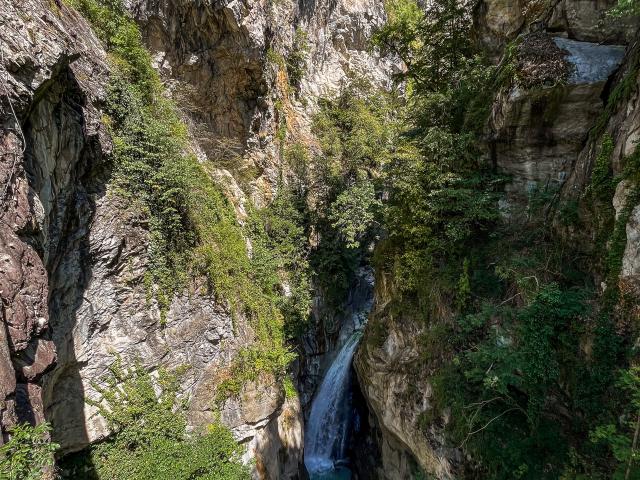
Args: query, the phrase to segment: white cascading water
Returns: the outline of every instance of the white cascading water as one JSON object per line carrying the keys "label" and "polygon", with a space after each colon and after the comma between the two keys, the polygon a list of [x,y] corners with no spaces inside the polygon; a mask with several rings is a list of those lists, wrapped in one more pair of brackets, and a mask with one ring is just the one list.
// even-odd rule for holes
{"label": "white cascading water", "polygon": [[305,437],[305,465],[312,479],[340,478],[337,465],[345,458],[351,413],[350,397],[351,367],[352,359],[362,335],[362,331],[355,331],[348,339],[339,352],[325,376],[313,401]]}

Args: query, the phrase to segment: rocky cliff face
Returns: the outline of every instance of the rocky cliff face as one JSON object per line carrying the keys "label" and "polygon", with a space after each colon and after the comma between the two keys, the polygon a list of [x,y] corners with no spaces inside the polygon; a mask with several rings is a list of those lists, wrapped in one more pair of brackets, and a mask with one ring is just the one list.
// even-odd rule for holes
{"label": "rocky cliff face", "polygon": [[[369,53],[368,38],[385,20],[383,2],[376,0],[349,2],[314,1],[310,2],[239,1],[185,2],[174,1],[152,2],[132,2],[130,9],[139,22],[159,70],[171,85],[177,101],[188,115],[195,142],[209,158],[223,160],[232,177],[221,172],[238,193],[237,183],[246,182],[243,189],[259,206],[268,201],[276,188],[281,142],[277,137],[277,128],[285,123],[289,140],[313,143],[309,130],[310,116],[319,97],[334,95],[350,74],[364,75],[380,86],[388,86],[397,63]],[[303,32],[306,54],[302,67],[305,72],[296,95],[284,77],[281,65],[295,47],[296,31]]]}
{"label": "rocky cliff face", "polygon": [[[213,393],[221,372],[230,365],[239,349],[255,341],[251,327],[241,318],[232,320],[228,306],[205,294],[198,279],[172,301],[164,325],[158,304],[147,299],[144,277],[148,261],[149,231],[141,214],[110,193],[108,156],[111,149],[109,136],[100,116],[109,69],[104,50],[84,19],[64,4],[32,0],[0,5],[0,35],[2,95],[0,169],[2,201],[0,232],[1,255],[0,284],[2,329],[0,333],[0,410],[2,431],[19,421],[50,421],[62,453],[78,450],[108,434],[105,425],[85,401],[97,395],[91,383],[104,374],[116,354],[128,359],[140,358],[146,367],[191,365],[182,382],[182,394],[190,398],[189,422],[193,428],[214,419]],[[353,71],[364,74],[380,85],[388,84],[393,64],[368,53],[367,40],[374,28],[385,20],[381,0],[300,2],[242,1],[187,2],[167,0],[158,2],[134,1],[127,5],[139,23],[156,65],[189,125],[191,142],[203,161],[208,158],[221,167],[214,172],[232,198],[242,220],[246,201],[267,205],[276,189],[282,142],[275,134],[282,123],[288,124],[288,137],[310,142],[309,117],[319,96],[332,94]],[[256,474],[261,478],[296,478],[302,450],[302,415],[298,400],[285,400],[283,392],[263,377],[222,406],[222,419],[248,448],[248,456],[256,458]],[[289,93],[281,68],[268,59],[269,50],[285,57],[293,45],[296,28],[307,31],[308,49],[305,74],[297,97]]]}
{"label": "rocky cliff face", "polygon": [[2,392],[3,428],[19,420],[42,420],[46,417],[43,375],[54,368],[56,360],[55,324],[66,285],[73,285],[74,280],[62,272],[61,263],[71,249],[78,259],[87,253],[81,238],[87,234],[93,214],[97,191],[94,179],[101,164],[102,156],[110,147],[95,104],[102,95],[101,86],[106,77],[105,54],[87,24],[73,12],[63,15],[38,2],[20,5],[4,4],[2,8],[2,130],[2,249],[3,347]]}
{"label": "rocky cliff face", "polygon": [[[421,468],[438,478],[454,478],[455,465],[461,460],[461,453],[446,447],[440,423],[424,427],[420,417],[433,408],[432,399],[433,390],[430,381],[430,375],[419,366],[424,355],[421,339],[425,329],[419,319],[396,318],[387,307],[395,294],[387,279],[378,275],[376,282],[376,293],[373,313],[370,317],[364,337],[354,363],[362,391],[372,415],[372,423],[380,433],[379,445],[381,454],[380,465],[376,472],[376,479],[399,479],[414,478]],[[441,422],[449,421],[445,416]]]}
{"label": "rocky cliff face", "polygon": [[[566,201],[585,192],[606,133],[613,139],[612,162],[616,174],[621,172],[623,161],[635,151],[639,133],[637,93],[620,96],[620,90],[633,91],[638,81],[637,56],[638,22],[632,19],[613,19],[605,14],[616,2],[557,1],[553,2],[509,2],[485,0],[475,10],[475,38],[502,68],[512,67],[519,73],[496,93],[486,133],[486,154],[498,169],[511,177],[500,205],[506,222],[518,222],[528,215],[526,200],[539,191],[551,191]],[[444,428],[451,420],[449,411],[436,412],[433,383],[438,367],[418,339],[429,332],[425,322],[387,308],[396,294],[385,278],[376,278],[376,305],[355,363],[361,385],[382,435],[382,467],[378,478],[393,479],[411,478],[416,466],[437,478],[455,478],[468,460],[460,449],[445,447]],[[620,281],[630,289],[637,289],[638,214],[640,207],[634,205],[626,227],[627,242]],[[618,185],[613,204],[619,215],[633,189],[627,180]],[[593,231],[571,231],[558,227],[564,236],[584,245],[593,244]],[[440,306],[439,321],[445,322],[453,315],[446,301]]]}
{"label": "rocky cliff face", "polygon": [[[365,271],[348,297],[343,317],[327,313],[322,292],[317,292],[312,333],[306,337],[302,401],[290,398],[266,375],[248,383],[236,397],[214,406],[214,390],[240,350],[256,341],[251,325],[241,316],[233,318],[229,306],[205,291],[203,279],[191,279],[186,290],[173,298],[165,318],[143,284],[149,261],[149,227],[143,214],[111,193],[108,160],[113,145],[101,117],[110,65],[103,47],[83,18],[67,6],[38,0],[0,4],[0,95],[0,246],[0,424],[3,434],[16,422],[49,420],[62,453],[79,450],[109,434],[106,426],[86,400],[97,397],[92,382],[104,375],[116,354],[131,360],[139,357],[146,368],[191,366],[182,379],[181,394],[190,399],[188,417],[192,429],[213,421],[217,413],[247,447],[247,459],[255,459],[255,476],[267,479],[297,478],[303,451],[303,410],[319,379],[324,359],[339,335],[344,317],[369,301],[370,280]],[[232,200],[240,222],[245,219],[248,204],[268,205],[278,187],[285,145],[299,142],[316,149],[309,121],[320,97],[333,95],[351,75],[364,75],[378,86],[387,87],[399,63],[370,53],[367,40],[385,18],[382,0],[221,1],[133,0],[126,5],[138,23],[159,73],[188,124],[191,146],[201,161],[213,163],[212,173]],[[585,192],[606,135],[610,138],[613,175],[620,173],[640,138],[637,20],[613,20],[604,13],[615,3],[571,0],[516,2],[484,0],[475,8],[476,38],[498,65],[518,72],[496,92],[483,146],[487,158],[510,177],[500,208],[506,222],[519,222],[524,215],[528,197],[544,189],[568,200]],[[462,450],[447,445],[442,429],[451,420],[449,411],[435,411],[434,370],[421,339],[428,333],[422,321],[399,314],[389,306],[396,293],[382,273],[376,281],[375,307],[355,364],[382,458],[372,477],[403,480],[421,469],[438,478],[454,478],[469,460]],[[626,179],[618,183],[612,205],[625,224],[626,244],[619,281],[625,291],[640,292],[640,205],[635,205],[635,185]],[[286,61],[304,36],[303,76],[296,86],[288,82]],[[593,243],[592,233],[557,224],[557,233],[582,245]],[[445,302],[439,313],[444,320],[453,314]]]}

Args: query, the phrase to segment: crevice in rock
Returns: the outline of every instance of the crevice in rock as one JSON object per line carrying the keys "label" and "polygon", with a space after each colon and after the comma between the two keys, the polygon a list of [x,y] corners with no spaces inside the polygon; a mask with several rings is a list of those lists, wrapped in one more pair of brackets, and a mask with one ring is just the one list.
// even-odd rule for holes
{"label": "crevice in rock", "polygon": [[352,402],[354,413],[354,419],[348,453],[352,461],[351,465],[354,476],[354,480],[375,480],[379,471],[382,467],[381,460],[381,447],[382,435],[380,430],[376,423],[374,414],[370,411],[365,397],[361,389],[358,377],[353,368],[352,376],[353,380],[352,385]]}
{"label": "crevice in rock", "polygon": [[102,149],[96,132],[91,132],[87,124],[87,99],[68,63],[59,70],[58,74],[39,89],[24,124],[27,146],[24,163],[25,172],[31,194],[30,201],[36,223],[21,231],[22,239],[37,250],[47,272],[48,282],[48,296],[42,299],[48,312],[49,322],[48,336],[55,346],[57,353],[56,367],[48,366],[42,381],[42,414],[53,426],[53,440],[64,445],[63,451],[79,449],[88,442],[84,410],[85,396],[73,345],[74,331],[77,327],[76,311],[91,277],[92,260],[89,254],[89,230],[95,211],[95,194],[104,195],[106,179],[102,164]]}

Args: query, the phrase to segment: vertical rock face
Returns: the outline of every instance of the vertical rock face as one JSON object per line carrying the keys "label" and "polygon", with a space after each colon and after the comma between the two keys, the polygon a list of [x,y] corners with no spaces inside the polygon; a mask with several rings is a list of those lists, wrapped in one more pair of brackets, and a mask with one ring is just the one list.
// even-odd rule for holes
{"label": "vertical rock face", "polygon": [[387,87],[391,85],[391,74],[399,70],[399,63],[393,59],[376,57],[371,54],[368,42],[373,32],[385,22],[384,3],[378,0],[326,1],[305,1],[301,2],[299,17],[299,27],[307,32],[311,48],[308,65],[308,72],[302,81],[302,96],[315,98],[332,95],[338,90],[348,75],[364,75],[379,86]]}
{"label": "vertical rock face", "polygon": [[[454,478],[454,468],[460,454],[452,449],[445,448],[443,435],[436,426],[423,427],[420,417],[432,408],[432,389],[429,376],[418,368],[423,354],[421,340],[424,329],[421,322],[403,318],[394,318],[386,308],[394,292],[389,290],[386,279],[378,276],[377,280],[374,312],[369,320],[365,336],[356,357],[355,366],[362,390],[380,432],[381,467],[376,473],[376,479],[400,479],[413,478],[418,474],[417,465],[437,478],[444,479]],[[382,329],[386,330],[385,334],[380,333]]]}
{"label": "vertical rock face", "polygon": [[463,464],[461,451],[446,446],[443,429],[449,421],[448,414],[429,423],[424,420],[434,408],[433,389],[431,383],[431,371],[424,371],[422,359],[429,354],[424,351],[423,335],[427,333],[423,320],[414,318],[396,317],[389,309],[390,302],[395,294],[388,279],[378,274],[376,281],[374,310],[369,320],[362,343],[355,358],[355,367],[362,391],[374,419],[373,423],[380,432],[380,465],[373,478],[388,480],[415,478],[421,470],[439,479],[456,479],[456,468]]}
{"label": "vertical rock face", "polygon": [[[602,135],[590,139],[579,154],[570,177],[563,187],[563,194],[570,198],[578,191],[585,188],[595,164],[597,156],[603,149],[603,135],[609,136],[612,142],[611,161],[613,173],[617,178],[623,177],[624,166],[640,152],[638,145],[640,138],[640,75],[638,69],[640,54],[640,45],[637,40],[631,46],[623,64],[616,75],[612,89],[626,81],[632,93],[615,104],[606,120],[601,127]],[[640,207],[637,203],[637,197],[632,194],[638,187],[632,180],[624,179],[618,183],[612,204],[616,212],[616,219],[620,220],[625,210],[629,213],[626,226],[626,245],[622,260],[622,266],[619,279],[621,292],[635,295],[636,300],[640,294],[640,271],[638,259],[638,253],[640,246]],[[570,232],[579,239],[581,234],[577,232]]]}
{"label": "vertical rock face", "polygon": [[[213,394],[221,372],[230,365],[239,349],[255,341],[251,327],[241,318],[232,320],[228,307],[206,293],[196,278],[185,293],[173,299],[163,327],[158,306],[147,298],[143,280],[148,260],[149,232],[142,214],[110,192],[107,159],[111,145],[99,111],[109,74],[105,51],[85,21],[70,8],[42,0],[0,4],[0,31],[2,106],[0,117],[0,295],[2,299],[0,339],[0,422],[3,432],[17,421],[50,421],[62,453],[78,450],[108,434],[105,424],[85,400],[96,395],[91,383],[105,374],[116,353],[127,359],[140,358],[146,367],[191,365],[182,382],[182,393],[190,397],[189,424],[194,427],[214,419]],[[138,21],[157,66],[189,124],[192,141],[203,162],[208,159],[220,166],[216,174],[226,182],[242,216],[244,202],[268,203],[276,187],[280,165],[276,129],[285,120],[291,136],[309,139],[309,118],[319,96],[334,94],[351,72],[365,73],[378,85],[387,85],[394,65],[368,52],[367,39],[384,20],[382,0],[357,1],[270,2],[265,0],[201,1],[130,1],[127,6]],[[222,419],[248,447],[248,457],[256,457],[256,474],[261,478],[281,479],[297,477],[303,448],[301,407],[265,378],[245,387],[239,398],[228,402],[222,408]],[[295,100],[267,58],[269,49],[285,57],[293,44],[296,28],[307,30],[309,49],[306,74]],[[284,99],[284,112],[275,108],[278,99]]]}
{"label": "vertical rock face", "polygon": [[[194,139],[204,154],[231,172],[233,184],[249,172],[259,173],[242,188],[257,204],[264,204],[271,196],[278,181],[279,148],[276,136],[279,125],[286,122],[289,137],[306,142],[309,138],[309,119],[319,97],[335,95],[350,74],[364,75],[379,86],[388,86],[398,62],[380,58],[369,51],[368,40],[375,29],[385,23],[383,0],[278,2],[265,0],[204,1],[184,2],[175,0],[153,1],[131,1],[130,9],[138,21],[159,70],[172,86],[177,103],[188,115]],[[274,62],[285,61],[294,46],[296,31],[304,32],[307,53],[300,90],[294,98]],[[282,108],[275,108],[278,101],[283,104]]]}
{"label": "vertical rock face", "polygon": [[238,146],[244,145],[252,134],[258,133],[260,126],[260,104],[264,105],[268,90],[264,68],[264,60],[267,38],[272,27],[268,26],[264,2],[234,2],[206,1],[185,2],[166,0],[161,2],[151,1],[141,1],[131,2],[130,9],[142,27],[146,42],[153,54],[156,65],[166,78],[176,83],[174,89],[182,106],[186,108],[194,124],[200,126],[199,133],[210,138],[199,138],[206,153],[210,155],[214,152],[215,140],[224,137],[231,139]]}
{"label": "vertical rock face", "polygon": [[[491,153],[493,160],[501,170],[512,176],[513,180],[507,187],[509,202],[504,205],[507,215],[513,215],[518,208],[518,198],[522,199],[539,189],[560,187],[569,175],[595,121],[605,108],[601,97],[609,76],[614,73],[623,61],[625,46],[609,46],[558,38],[553,41],[558,50],[558,54],[567,67],[567,78],[559,84],[549,86],[542,84],[533,87],[511,86],[499,94],[499,99],[494,106],[490,123]],[[521,44],[526,46],[531,36],[525,36]]]}
{"label": "vertical rock face", "polygon": [[[602,142],[602,133],[607,132],[612,138],[614,175],[621,172],[624,158],[636,151],[640,130],[638,93],[634,93],[613,103],[608,98],[623,81],[632,86],[638,82],[638,19],[621,20],[608,18],[605,11],[617,2],[558,1],[554,2],[507,2],[499,0],[486,0],[479,3],[475,13],[475,36],[498,64],[515,60],[503,55],[505,45],[519,37],[517,52],[533,52],[534,59],[516,58],[517,68],[522,68],[517,83],[511,83],[496,93],[487,132],[487,155],[501,171],[509,174],[511,179],[501,205],[507,221],[515,221],[525,213],[526,199],[535,192],[549,189],[567,200],[585,191]],[[363,343],[356,357],[355,365],[364,395],[382,433],[381,450],[383,465],[376,477],[390,480],[412,478],[416,465],[437,479],[455,478],[467,460],[460,450],[445,448],[443,431],[450,419],[447,411],[435,414],[432,385],[438,366],[423,357],[429,354],[417,339],[428,331],[424,322],[393,311],[387,307],[394,293],[385,278],[376,278],[376,301]],[[631,212],[626,227],[627,242],[620,279],[622,291],[639,293],[640,206],[627,204],[635,185],[619,184],[614,204],[619,216],[626,207]],[[544,68],[564,68],[565,79],[557,85],[545,81]],[[592,241],[591,232],[564,232],[569,236],[584,242]],[[542,75],[539,82],[527,83],[527,71]],[[445,301],[439,314],[443,322],[451,316]],[[558,53],[556,57],[548,59],[550,49]],[[546,77],[558,78],[557,72]]]}
{"label": "vertical rock face", "polygon": [[84,21],[72,12],[65,17],[37,2],[3,3],[0,19],[0,30],[3,65],[0,74],[2,93],[0,156],[0,172],[2,203],[0,214],[0,239],[2,262],[0,269],[0,294],[2,298],[2,327],[0,352],[2,365],[2,384],[0,388],[3,431],[17,421],[42,421],[46,415],[43,403],[43,375],[54,367],[56,359],[49,296],[52,290],[50,275],[67,247],[64,236],[71,229],[75,212],[89,216],[91,210],[86,197],[86,184],[81,180],[101,160],[101,152],[108,149],[108,141],[103,137],[98,114],[91,102],[101,95],[100,83],[105,79],[104,52]]}

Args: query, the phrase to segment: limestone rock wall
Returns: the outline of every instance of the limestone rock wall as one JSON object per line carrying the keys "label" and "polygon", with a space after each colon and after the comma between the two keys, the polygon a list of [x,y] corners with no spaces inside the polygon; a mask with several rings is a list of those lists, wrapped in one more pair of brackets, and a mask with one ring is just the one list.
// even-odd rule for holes
{"label": "limestone rock wall", "polygon": [[374,478],[388,480],[415,478],[420,468],[439,479],[454,479],[456,463],[460,461],[460,452],[445,447],[442,425],[447,423],[447,417],[432,425],[422,425],[421,416],[433,409],[432,390],[429,373],[422,370],[423,346],[420,340],[424,331],[423,322],[409,318],[395,317],[387,307],[395,294],[387,278],[379,274],[376,279],[376,291],[374,311],[370,317],[364,337],[355,359],[355,367],[362,391],[373,417],[372,422],[381,434],[380,448],[381,452],[380,466]]}
{"label": "limestone rock wall", "polygon": [[[364,75],[380,86],[390,86],[392,72],[398,68],[398,61],[383,59],[369,51],[368,40],[375,29],[386,21],[382,0],[334,1],[330,0],[276,1],[270,0],[196,1],[162,0],[131,0],[129,8],[139,23],[156,63],[190,122],[193,138],[203,154],[226,172],[219,173],[231,183],[230,190],[235,192],[241,207],[246,195],[259,205],[267,203],[275,190],[279,176],[281,145],[277,138],[277,130],[284,123],[287,127],[287,140],[314,145],[309,129],[310,118],[320,97],[335,95],[350,74]],[[294,47],[296,31],[304,32],[307,53],[303,68],[304,72],[299,91],[294,95],[279,62],[285,62]]]}
{"label": "limestone rock wall", "polygon": [[[536,191],[559,188],[569,176],[579,154],[588,140],[589,133],[599,115],[604,111],[603,93],[609,77],[618,69],[625,57],[625,47],[620,45],[602,45],[554,37],[554,42],[563,54],[569,72],[565,81],[555,85],[538,85],[529,88],[512,84],[499,93],[491,115],[489,126],[489,145],[492,160],[502,172],[513,177],[507,188],[507,199],[503,206],[506,215],[516,215],[524,199]],[[521,42],[528,42],[526,35]]]}
{"label": "limestone rock wall", "polygon": [[[559,51],[558,61],[566,68],[566,79],[556,85],[542,81],[534,85],[514,79],[496,93],[486,133],[486,156],[496,167],[511,178],[500,206],[507,222],[525,216],[527,198],[537,191],[549,190],[565,199],[574,198],[585,190],[602,143],[602,133],[612,136],[614,174],[620,173],[625,160],[635,151],[640,132],[638,91],[612,105],[608,98],[620,82],[638,83],[638,20],[610,19],[605,11],[617,2],[586,2],[574,0],[521,2],[486,0],[478,3],[475,13],[475,39],[491,54],[496,66],[515,60],[504,55],[505,47],[517,38],[520,45],[532,39]],[[462,451],[444,447],[443,427],[449,422],[447,410],[434,416],[432,382],[437,366],[424,361],[424,347],[416,340],[424,333],[424,322],[393,311],[387,307],[394,294],[386,278],[376,277],[376,302],[363,342],[356,356],[355,365],[362,390],[381,433],[382,466],[374,478],[393,480],[412,478],[418,467],[437,479],[455,478],[468,461]],[[638,292],[640,233],[640,206],[634,206],[626,228],[627,243],[620,280],[622,288]],[[618,186],[614,207],[620,213],[635,186],[627,182]],[[576,242],[593,243],[593,231],[562,232]],[[440,314],[444,319],[451,315],[444,303]]]}
{"label": "limestone rock wall", "polygon": [[[191,365],[182,380],[182,394],[190,398],[189,425],[194,428],[214,419],[214,391],[221,371],[230,365],[237,351],[255,340],[250,326],[241,318],[232,320],[228,308],[205,293],[198,279],[194,279],[185,293],[174,298],[163,326],[158,305],[147,299],[144,283],[149,236],[143,215],[132,205],[125,204],[109,191],[107,158],[112,146],[100,116],[109,74],[105,51],[85,21],[64,3],[45,0],[0,1],[0,95],[0,191],[3,195],[0,213],[0,424],[3,432],[17,421],[51,421],[54,441],[61,445],[61,453],[76,451],[108,435],[105,424],[85,400],[96,395],[91,383],[105,374],[116,353],[128,360],[141,359],[145,367]],[[276,2],[267,0],[195,1],[171,0],[132,0],[126,5],[138,21],[154,61],[189,125],[193,146],[201,161],[216,164],[216,176],[235,200],[240,221],[244,214],[243,202],[269,203],[278,182],[281,148],[275,133],[284,120],[288,126],[288,137],[311,143],[309,120],[319,96],[333,94],[352,72],[366,73],[376,83],[387,86],[395,62],[383,61],[368,51],[367,38],[385,20],[381,0]],[[222,419],[247,447],[247,459],[255,459],[255,478],[274,479],[298,478],[303,450],[302,409],[297,399],[286,399],[270,378],[261,378],[222,407]],[[307,30],[309,45],[307,71],[297,96],[288,91],[281,70],[269,61],[269,50],[287,57],[297,28]],[[276,109],[276,101],[286,104],[284,111]],[[15,118],[7,100],[15,107]]]}
{"label": "limestone rock wall", "polygon": [[0,179],[2,195],[0,238],[2,261],[0,273],[2,361],[0,395],[1,431],[18,421],[42,421],[47,415],[43,392],[43,376],[55,367],[57,346],[54,337],[55,312],[50,308],[49,297],[55,286],[51,278],[69,244],[67,233],[75,229],[73,220],[83,218],[86,233],[92,208],[88,182],[83,181],[101,164],[102,153],[111,148],[93,103],[102,95],[101,86],[106,77],[105,54],[86,23],[72,11],[65,15],[38,1],[28,2],[3,2],[0,11],[0,33],[2,100],[0,115]]}

